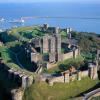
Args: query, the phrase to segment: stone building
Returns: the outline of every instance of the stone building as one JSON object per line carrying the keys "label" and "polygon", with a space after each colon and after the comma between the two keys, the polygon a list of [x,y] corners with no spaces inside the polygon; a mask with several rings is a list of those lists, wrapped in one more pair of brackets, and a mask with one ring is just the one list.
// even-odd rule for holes
{"label": "stone building", "polygon": [[[25,47],[25,52],[27,56],[28,57],[32,60],[30,61],[33,62],[38,63],[36,62],[41,61],[45,63],[49,63],[50,64],[44,64],[47,65],[53,65],[50,63],[55,63],[66,59],[72,58],[76,58],[76,56],[80,54],[79,51],[79,49],[77,45],[76,45],[77,43],[75,42],[78,42],[73,40],[73,38],[72,40],[70,35],[69,40],[67,37],[65,44],[64,42],[65,46],[62,47],[63,42],[62,41],[61,34],[59,34],[60,30],[60,28],[58,27],[50,27],[46,24],[44,24],[42,28],[44,28],[45,29],[44,36],[40,37],[36,37],[32,39],[30,43]],[[68,28],[67,31],[68,35],[72,30],[71,28]],[[63,48],[66,51],[62,52]],[[45,67],[48,68],[50,67]],[[49,34],[46,34],[47,33]],[[71,42],[68,42],[69,41]],[[71,46],[68,46],[69,45]]]}
{"label": "stone building", "polygon": [[54,34],[56,35],[47,35],[43,36],[43,53],[50,53],[50,58],[54,58],[55,56],[55,60],[53,61],[57,60],[55,61],[60,61],[61,47],[61,36],[58,34]]}
{"label": "stone building", "polygon": [[91,79],[97,79],[98,78],[97,69],[97,65],[92,63],[89,63],[89,75]]}

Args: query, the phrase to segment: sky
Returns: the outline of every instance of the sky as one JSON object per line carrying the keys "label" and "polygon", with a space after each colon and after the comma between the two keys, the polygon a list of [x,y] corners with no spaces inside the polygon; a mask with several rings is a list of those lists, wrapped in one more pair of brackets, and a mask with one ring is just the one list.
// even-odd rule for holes
{"label": "sky", "polygon": [[26,3],[37,2],[75,2],[88,3],[100,3],[100,0],[0,0],[0,3],[7,3],[11,2],[18,3],[23,3],[28,2]]}

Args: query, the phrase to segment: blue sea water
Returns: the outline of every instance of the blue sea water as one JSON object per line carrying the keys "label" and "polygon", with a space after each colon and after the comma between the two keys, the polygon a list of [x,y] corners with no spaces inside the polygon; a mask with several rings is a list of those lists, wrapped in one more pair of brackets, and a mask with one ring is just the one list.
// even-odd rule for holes
{"label": "blue sea water", "polygon": [[[31,19],[27,19],[24,24],[17,24],[5,22],[0,22],[0,28],[11,28],[11,27],[16,25],[19,26],[25,26],[36,25],[40,25],[46,23],[47,23],[51,26],[58,26],[64,28],[68,27],[72,27],[74,30],[79,31],[95,32],[99,34],[100,32],[100,4],[92,4],[72,3],[37,3],[19,4],[7,3],[9,4],[0,4],[0,17],[2,17],[6,19],[7,20],[18,19],[22,17],[33,16],[39,16],[60,17],[72,17],[70,18],[47,18]],[[83,18],[85,18],[83,17],[95,18],[93,19],[80,19]],[[81,18],[71,18],[73,17],[81,17]]]}

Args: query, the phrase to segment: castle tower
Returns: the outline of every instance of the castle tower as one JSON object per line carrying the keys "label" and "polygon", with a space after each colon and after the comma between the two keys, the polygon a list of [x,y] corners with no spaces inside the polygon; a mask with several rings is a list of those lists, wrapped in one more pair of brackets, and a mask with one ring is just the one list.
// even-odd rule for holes
{"label": "castle tower", "polygon": [[73,50],[73,58],[76,58],[76,47],[74,47]]}
{"label": "castle tower", "polygon": [[56,49],[55,45],[56,41],[55,42],[55,37],[51,36],[50,41],[49,45],[50,44],[49,48],[50,46],[50,51],[49,49],[50,53],[55,53],[55,49]]}
{"label": "castle tower", "polygon": [[72,28],[67,28],[66,30],[67,34],[71,32],[72,32]]}
{"label": "castle tower", "polygon": [[58,34],[59,32],[59,27],[55,27],[55,34]]}
{"label": "castle tower", "polygon": [[67,35],[70,31],[69,28],[66,29]]}
{"label": "castle tower", "polygon": [[69,31],[72,32],[72,28],[69,28]]}
{"label": "castle tower", "polygon": [[69,39],[73,38],[72,37],[71,33],[69,33],[67,34],[68,38]]}
{"label": "castle tower", "polygon": [[68,38],[69,39],[73,38],[72,37],[72,33],[71,35],[72,29],[73,28],[67,28],[66,30]]}
{"label": "castle tower", "polygon": [[59,34],[55,35],[56,41],[56,51],[57,53],[61,53],[61,36],[62,35]]}
{"label": "castle tower", "polygon": [[48,53],[49,51],[49,40],[48,42],[49,36],[46,34],[47,35],[43,36],[43,53]]}
{"label": "castle tower", "polygon": [[81,78],[81,71],[78,71],[77,74],[77,78],[80,82]]}
{"label": "castle tower", "polygon": [[62,72],[62,74],[64,77],[64,83],[69,83],[70,78],[69,75],[69,70]]}
{"label": "castle tower", "polygon": [[56,44],[55,37],[51,36],[49,42],[49,53],[50,51],[49,58],[49,62],[55,62],[56,61],[55,56],[56,46],[55,42]]}
{"label": "castle tower", "polygon": [[56,40],[56,55],[57,53],[56,57],[57,59],[55,60],[60,61],[62,60],[61,53],[61,35],[60,34],[56,34],[55,36]]}
{"label": "castle tower", "polygon": [[89,67],[88,65],[89,69],[89,77],[94,80],[98,78],[97,69],[97,65],[92,63],[89,63]]}

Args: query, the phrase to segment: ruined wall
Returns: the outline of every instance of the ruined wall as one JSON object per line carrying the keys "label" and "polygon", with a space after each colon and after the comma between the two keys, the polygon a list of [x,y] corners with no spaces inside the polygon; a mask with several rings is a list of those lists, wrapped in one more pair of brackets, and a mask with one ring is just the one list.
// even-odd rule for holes
{"label": "ruined wall", "polygon": [[65,74],[67,75],[62,75],[57,77],[53,77],[49,79],[49,85],[52,86],[54,82],[55,83],[57,82],[60,83],[68,83],[76,80],[80,81],[82,79],[80,78],[87,77],[90,75],[88,73],[90,72],[87,70],[85,71],[77,71],[76,73],[69,75],[69,73]]}
{"label": "ruined wall", "polygon": [[33,62],[37,63],[37,62],[42,60],[42,55],[38,53],[31,53],[31,62]]}
{"label": "ruined wall", "polygon": [[24,89],[29,86],[33,83],[33,76],[24,72],[23,72],[19,70],[9,69],[8,72],[8,79],[14,81],[21,87]]}
{"label": "ruined wall", "polygon": [[62,54],[63,56],[63,60],[71,58],[73,58],[73,52],[68,52],[70,53]]}
{"label": "ruined wall", "polygon": [[54,77],[48,81],[55,83],[53,82],[59,82],[64,83],[64,76],[60,76],[58,77]]}
{"label": "ruined wall", "polygon": [[65,74],[67,75],[63,75],[58,77],[54,77],[50,79],[49,80],[49,85],[51,86],[55,83],[69,83],[70,78],[69,77],[69,73]]}
{"label": "ruined wall", "polygon": [[76,58],[77,55],[79,55],[79,49],[76,49],[74,52],[72,51],[61,55],[64,57],[62,57],[64,61],[65,60],[71,58]]}
{"label": "ruined wall", "polygon": [[81,71],[81,77],[87,77],[89,72],[88,71],[88,70],[84,71]]}
{"label": "ruined wall", "polygon": [[78,54],[79,56],[79,49],[76,49],[75,51],[75,55],[73,55],[75,59],[77,56]]}
{"label": "ruined wall", "polygon": [[70,76],[70,82],[73,81],[77,80],[77,74],[74,74]]}
{"label": "ruined wall", "polygon": [[24,90],[20,89],[13,89],[12,91],[11,89],[12,100],[22,100],[23,94],[24,94]]}
{"label": "ruined wall", "polygon": [[53,68],[54,67],[58,65],[55,63],[50,63],[48,62],[46,66],[47,69]]}

